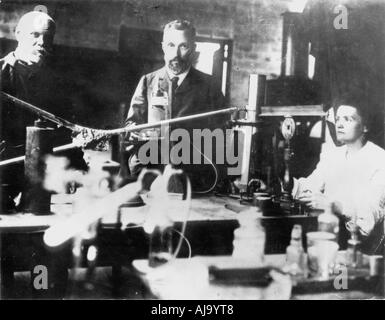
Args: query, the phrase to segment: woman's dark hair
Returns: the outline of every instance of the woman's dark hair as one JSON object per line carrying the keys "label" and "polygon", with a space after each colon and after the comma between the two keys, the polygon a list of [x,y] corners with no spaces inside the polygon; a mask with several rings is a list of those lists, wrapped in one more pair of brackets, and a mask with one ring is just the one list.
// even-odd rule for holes
{"label": "woman's dark hair", "polygon": [[335,99],[333,105],[335,111],[337,111],[340,106],[349,106],[355,108],[362,119],[363,123],[367,128],[369,131],[372,126],[373,117],[372,112],[369,108],[364,98],[356,95],[344,95],[346,96],[341,96]]}

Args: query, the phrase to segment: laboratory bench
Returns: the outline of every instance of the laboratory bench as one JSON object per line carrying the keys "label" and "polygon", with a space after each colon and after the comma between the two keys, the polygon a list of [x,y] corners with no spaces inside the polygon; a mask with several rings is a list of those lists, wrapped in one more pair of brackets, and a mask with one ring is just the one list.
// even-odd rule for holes
{"label": "laboratory bench", "polygon": [[[364,265],[360,268],[348,268],[345,274],[337,272],[326,279],[312,276],[294,276],[282,273],[286,260],[285,254],[269,254],[264,257],[263,265],[257,264],[249,259],[235,259],[230,256],[197,256],[189,259],[185,258],[173,260],[167,264],[154,268],[149,267],[146,259],[133,261],[134,270],[145,286],[144,295],[154,299],[179,300],[287,300],[328,300],[361,299],[383,299],[383,282],[380,276],[370,274],[368,257],[364,256]],[[339,264],[344,265],[346,252],[339,250],[336,261],[336,271]],[[270,277],[270,272],[275,272],[274,278]],[[346,275],[345,283],[340,279]]]}
{"label": "laboratory bench", "polygon": [[[208,195],[192,199],[191,206],[189,212],[183,212],[178,205],[168,212],[174,223],[174,229],[180,232],[185,227],[184,237],[188,241],[183,241],[178,256],[182,260],[190,257],[206,257],[212,259],[219,257],[230,257],[233,250],[234,230],[239,227],[238,216],[241,211],[249,209],[255,210],[256,218],[260,219],[266,234],[265,251],[266,257],[282,256],[290,242],[291,230],[295,224],[301,224],[304,240],[306,232],[317,230],[317,217],[309,215],[277,216],[263,217],[257,209],[247,204],[243,204],[237,199],[225,196]],[[12,297],[13,272],[33,270],[34,266],[41,264],[49,266],[53,276],[75,266],[73,259],[73,242],[69,241],[59,247],[53,249],[46,246],[43,241],[44,231],[51,226],[67,218],[73,214],[73,201],[76,194],[61,194],[52,196],[51,215],[38,215],[18,213],[0,215],[1,289],[1,299]],[[132,266],[133,261],[144,261],[148,258],[149,250],[149,236],[144,230],[143,225],[149,207],[145,205],[136,207],[122,206],[119,211],[103,218],[98,229],[97,237],[83,242],[84,255],[79,266],[84,267],[90,267],[86,255],[87,249],[91,244],[97,248],[96,266],[105,266],[112,267],[112,273],[113,286],[119,287],[119,278],[123,268]],[[180,237],[173,237],[173,246],[176,247]],[[306,240],[302,242],[306,250]],[[61,296],[53,294],[55,298]]]}

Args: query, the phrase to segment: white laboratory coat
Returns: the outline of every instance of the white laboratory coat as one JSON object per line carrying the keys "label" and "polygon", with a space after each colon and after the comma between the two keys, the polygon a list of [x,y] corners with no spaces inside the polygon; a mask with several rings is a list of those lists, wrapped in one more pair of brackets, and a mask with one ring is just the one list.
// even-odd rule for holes
{"label": "white laboratory coat", "polygon": [[[357,153],[347,156],[347,150],[346,146],[326,148],[321,154],[319,163],[311,175],[306,178],[302,178],[295,180],[293,194],[295,198],[299,196],[301,192],[307,189],[313,192],[320,192],[324,194],[329,201],[337,201],[342,204],[343,214],[348,217],[353,217],[357,214],[357,225],[362,235],[368,235],[373,229],[375,225],[383,218],[385,211],[385,150],[376,145],[371,142],[367,142]],[[351,222],[347,222],[347,228],[351,229]]]}

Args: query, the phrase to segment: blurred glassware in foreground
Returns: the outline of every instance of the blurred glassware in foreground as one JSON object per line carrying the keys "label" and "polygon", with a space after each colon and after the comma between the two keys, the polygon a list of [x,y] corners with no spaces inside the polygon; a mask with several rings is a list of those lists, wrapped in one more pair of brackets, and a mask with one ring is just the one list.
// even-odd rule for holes
{"label": "blurred glassware in foreground", "polygon": [[291,237],[290,245],[286,248],[286,262],[284,270],[293,276],[298,277],[307,277],[307,265],[306,256],[303,248],[302,241],[302,226],[297,224],[293,226]]}
{"label": "blurred glassware in foreground", "polygon": [[258,207],[250,207],[250,209],[243,211],[238,214],[238,220],[240,227],[234,230],[233,251],[232,256],[237,259],[244,260],[249,260],[254,265],[264,265],[265,237],[265,231],[260,222],[260,218],[262,213]]}
{"label": "blurred glassware in foreground", "polygon": [[329,275],[333,273],[335,261],[338,253],[339,245],[335,241],[335,235],[331,233],[320,231],[316,232],[311,232],[307,233],[307,244],[308,262],[309,272],[311,276],[321,280],[325,280],[329,279]]}

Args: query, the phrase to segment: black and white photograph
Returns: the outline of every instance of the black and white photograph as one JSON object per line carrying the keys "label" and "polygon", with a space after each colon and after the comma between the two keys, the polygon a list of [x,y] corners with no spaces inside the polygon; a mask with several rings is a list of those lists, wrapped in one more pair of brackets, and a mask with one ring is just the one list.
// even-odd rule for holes
{"label": "black and white photograph", "polygon": [[139,310],[144,316],[172,318],[238,317],[237,300],[385,300],[385,0],[0,0],[0,300],[97,300],[152,301]]}

